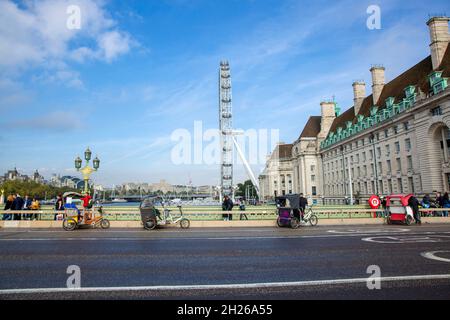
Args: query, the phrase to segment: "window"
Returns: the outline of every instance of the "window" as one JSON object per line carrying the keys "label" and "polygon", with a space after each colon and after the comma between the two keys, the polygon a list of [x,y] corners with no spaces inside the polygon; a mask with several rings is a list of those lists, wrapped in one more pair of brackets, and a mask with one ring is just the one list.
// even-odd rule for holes
{"label": "window", "polygon": [[373,152],[371,149],[369,152],[369,160],[373,160]]}
{"label": "window", "polygon": [[405,131],[409,130],[409,122],[406,122],[402,125],[404,125],[404,129]]}
{"label": "window", "polygon": [[311,175],[311,182],[315,182],[315,175]]}
{"label": "window", "polygon": [[376,140],[379,141],[380,139],[380,135],[377,131],[376,136]]}
{"label": "window", "polygon": [[395,150],[398,155],[400,152],[400,143],[399,142],[395,142]]}
{"label": "window", "polygon": [[395,126],[393,128],[394,133],[397,134],[398,132],[398,128],[399,127]]}
{"label": "window", "polygon": [[384,135],[386,139],[388,136],[388,130],[386,130],[388,129],[384,130]]}
{"label": "window", "polygon": [[396,159],[397,167],[397,172],[401,172],[401,159],[399,158]]}
{"label": "window", "polygon": [[310,170],[311,168],[311,172],[315,172],[315,165],[311,165]]}
{"label": "window", "polygon": [[356,153],[356,163],[359,163],[360,158],[358,153],[357,155]]}
{"label": "window", "polygon": [[367,176],[367,167],[365,164],[363,167],[363,172],[364,176]]}
{"label": "window", "polygon": [[385,146],[386,156],[389,156],[390,154],[390,145],[388,144],[386,145]]}
{"label": "window", "polygon": [[383,173],[382,166],[382,162],[378,162],[378,170],[377,170],[379,174],[382,174]]}
{"label": "window", "polygon": [[412,170],[413,169],[413,165],[412,156],[407,156],[407,166],[408,170]]}
{"label": "window", "polygon": [[439,106],[437,107],[436,107],[432,109],[431,110],[432,116],[438,116],[442,115],[442,110],[440,106]]}
{"label": "window", "polygon": [[362,161],[365,162],[367,161],[366,154],[366,152],[363,152],[362,155]]}
{"label": "window", "polygon": [[391,165],[391,161],[389,160],[386,161],[387,167],[387,173],[390,174],[392,169]]}
{"label": "window", "polygon": [[408,179],[408,184],[409,192],[411,193],[415,193],[413,179],[414,178],[410,177]]}
{"label": "window", "polygon": [[317,195],[316,186],[312,186],[312,195],[315,196]]}
{"label": "window", "polygon": [[407,152],[409,152],[411,149],[411,141],[408,137],[406,140],[405,138],[405,147]]}
{"label": "window", "polygon": [[377,156],[380,157],[381,157],[381,148],[379,147],[377,147]]}
{"label": "window", "polygon": [[403,193],[403,188],[402,179],[398,178],[400,179],[397,179],[397,183],[398,191],[399,193]]}

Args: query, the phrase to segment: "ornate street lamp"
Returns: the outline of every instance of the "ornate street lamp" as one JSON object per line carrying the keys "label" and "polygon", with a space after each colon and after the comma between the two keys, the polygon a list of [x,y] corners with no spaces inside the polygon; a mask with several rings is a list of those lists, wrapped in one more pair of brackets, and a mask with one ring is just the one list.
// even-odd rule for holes
{"label": "ornate street lamp", "polygon": [[86,161],[90,161],[92,153],[89,148],[87,148],[84,154],[85,155],[85,159]]}
{"label": "ornate street lamp", "polygon": [[100,165],[100,161],[97,156],[93,161],[93,168],[89,166],[89,162],[91,158],[92,154],[92,153],[88,147],[84,153],[84,156],[86,161],[86,165],[82,168],[82,161],[80,157],[75,158],[75,168],[82,173],[84,182],[84,193],[88,193],[89,191],[88,185],[89,179],[92,173],[98,170]]}

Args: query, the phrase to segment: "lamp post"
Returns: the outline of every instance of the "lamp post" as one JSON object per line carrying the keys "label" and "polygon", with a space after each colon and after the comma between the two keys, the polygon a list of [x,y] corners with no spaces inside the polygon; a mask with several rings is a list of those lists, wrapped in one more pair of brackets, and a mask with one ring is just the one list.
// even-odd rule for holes
{"label": "lamp post", "polygon": [[89,191],[88,185],[89,179],[92,173],[97,171],[100,165],[100,161],[97,156],[93,161],[93,166],[92,168],[89,164],[90,159],[91,160],[92,153],[88,147],[84,153],[84,157],[86,161],[86,165],[82,168],[82,160],[79,156],[75,160],[75,167],[78,171],[82,173],[84,182],[84,193],[88,193]]}

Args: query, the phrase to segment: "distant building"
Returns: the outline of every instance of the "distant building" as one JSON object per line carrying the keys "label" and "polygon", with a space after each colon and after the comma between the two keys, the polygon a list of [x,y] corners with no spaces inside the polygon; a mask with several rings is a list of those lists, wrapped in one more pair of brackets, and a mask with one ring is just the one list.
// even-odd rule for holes
{"label": "distant building", "polygon": [[293,183],[292,150],[293,144],[287,144],[279,143],[275,148],[271,155],[270,155],[263,173],[259,176],[260,194],[260,200],[268,200],[278,196],[292,193],[293,189]]}

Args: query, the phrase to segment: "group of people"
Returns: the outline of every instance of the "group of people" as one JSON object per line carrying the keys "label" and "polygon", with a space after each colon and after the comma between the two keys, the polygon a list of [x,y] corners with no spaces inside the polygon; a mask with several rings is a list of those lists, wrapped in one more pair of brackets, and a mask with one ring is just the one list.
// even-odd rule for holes
{"label": "group of people", "polygon": [[[450,210],[450,202],[449,195],[446,191],[443,195],[439,192],[436,192],[435,197],[435,199],[431,199],[430,195],[428,194],[425,195],[422,200],[421,203],[422,208],[449,208]],[[431,211],[434,216],[440,216],[448,217],[448,211]]]}
{"label": "group of people", "polygon": [[[36,196],[30,198],[27,194],[23,198],[18,194],[12,194],[8,195],[4,209],[6,211],[19,211],[28,210],[35,211],[40,209],[40,203]],[[16,213],[11,214],[4,214],[2,220],[37,220],[40,216],[36,213],[32,213],[23,215]]]}

